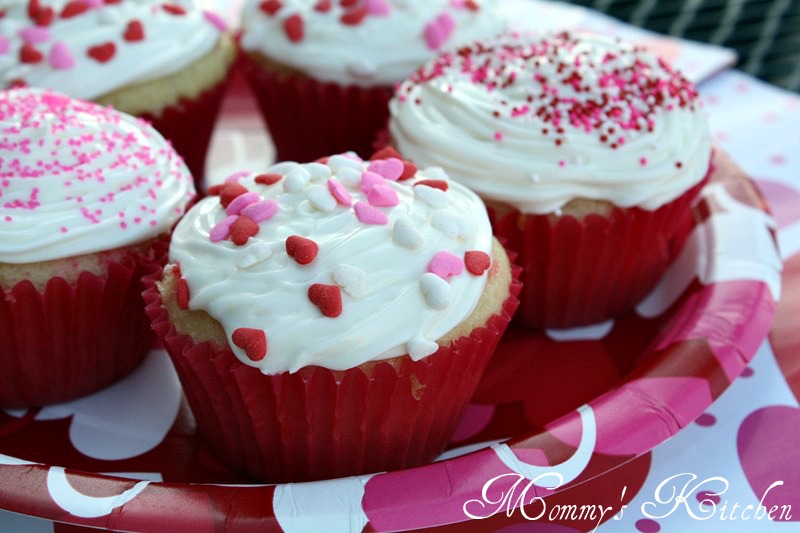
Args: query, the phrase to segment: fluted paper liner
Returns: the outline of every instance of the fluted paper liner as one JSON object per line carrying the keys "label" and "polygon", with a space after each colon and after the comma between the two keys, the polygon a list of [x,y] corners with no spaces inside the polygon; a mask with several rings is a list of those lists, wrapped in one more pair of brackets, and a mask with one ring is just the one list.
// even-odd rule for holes
{"label": "fluted paper liner", "polygon": [[377,132],[386,126],[388,119],[388,103],[393,93],[392,88],[387,86],[363,87],[318,81],[300,74],[286,75],[270,71],[242,53],[240,57],[240,64],[265,120],[276,149],[278,161],[312,161],[322,157],[353,150],[365,159],[374,152],[373,144]]}
{"label": "fluted paper liner", "polygon": [[208,443],[229,466],[264,482],[307,481],[404,468],[429,462],[443,451],[518,303],[518,268],[514,268],[514,280],[500,312],[489,319],[487,323],[418,362],[405,355],[384,361],[366,363],[346,371],[334,371],[320,367],[306,367],[297,372],[266,375],[256,368],[241,363],[228,347],[217,349],[209,342],[194,343],[190,336],[179,334],[170,322],[155,283],[157,276],[145,281],[148,287],[144,294],[153,328],[172,359],[201,433]]}

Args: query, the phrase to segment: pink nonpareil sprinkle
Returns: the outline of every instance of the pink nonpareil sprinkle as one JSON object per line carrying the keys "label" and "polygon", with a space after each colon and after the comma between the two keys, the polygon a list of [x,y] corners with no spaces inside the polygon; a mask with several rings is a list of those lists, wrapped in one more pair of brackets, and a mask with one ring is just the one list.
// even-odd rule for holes
{"label": "pink nonpareil sprinkle", "polygon": [[494,139],[497,141],[502,141],[503,137],[503,133],[498,131],[494,133]]}

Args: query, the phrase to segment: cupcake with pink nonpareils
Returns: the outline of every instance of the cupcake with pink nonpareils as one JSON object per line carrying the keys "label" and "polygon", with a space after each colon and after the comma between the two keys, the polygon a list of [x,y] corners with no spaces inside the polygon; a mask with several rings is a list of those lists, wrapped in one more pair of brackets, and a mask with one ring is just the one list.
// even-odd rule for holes
{"label": "cupcake with pink nonpareils", "polygon": [[386,107],[394,86],[439,52],[474,40],[499,34],[506,29],[495,0],[248,0],[242,15],[243,34],[240,43],[242,64],[262,110],[277,150],[278,160],[312,160],[329,154],[352,150],[365,157],[371,154],[376,133],[385,128],[387,116]]}
{"label": "cupcake with pink nonpareils", "polygon": [[175,364],[203,435],[227,463],[266,482],[320,479],[405,467],[432,460],[443,448],[516,304],[517,285],[502,247],[494,240],[485,208],[476,195],[434,169],[421,171],[394,153],[384,152],[369,162],[351,154],[335,155],[311,164],[281,163],[264,172],[238,175],[211,190],[177,226],[170,249],[170,264],[146,295],[154,327]]}
{"label": "cupcake with pink nonpareils", "polygon": [[523,267],[523,294],[519,318],[530,327],[564,328],[601,322],[632,308],[654,286],[687,237],[691,220],[690,207],[709,176],[712,150],[708,125],[694,86],[666,62],[642,49],[609,37],[583,33],[561,33],[544,36],[510,35],[469,45],[426,64],[399,87],[390,104],[391,116],[389,125],[391,144],[421,164],[442,166],[452,178],[475,190],[488,203],[495,231],[518,255]]}
{"label": "cupcake with pink nonpareils", "polygon": [[191,1],[127,0],[22,0],[3,4],[0,22],[0,88],[26,86],[53,89],[71,96],[112,106],[123,112],[149,120],[175,147],[185,160],[197,180],[202,180],[206,154],[216,116],[226,84],[228,72],[235,58],[235,45],[221,18],[212,12],[202,10]]}
{"label": "cupcake with pink nonpareils", "polygon": [[140,362],[153,341],[141,296],[142,276],[161,269],[166,259],[166,239],[195,192],[189,170],[164,138],[147,123],[103,106],[38,89],[0,91],[0,260],[0,364],[0,408],[32,406],[65,401],[98,390],[128,373]]}

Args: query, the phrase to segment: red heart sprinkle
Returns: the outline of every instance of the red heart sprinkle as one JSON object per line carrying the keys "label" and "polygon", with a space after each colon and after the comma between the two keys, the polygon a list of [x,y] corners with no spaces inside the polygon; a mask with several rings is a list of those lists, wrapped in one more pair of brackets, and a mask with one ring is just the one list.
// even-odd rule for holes
{"label": "red heart sprinkle", "polygon": [[138,20],[131,20],[128,24],[124,32],[123,36],[126,41],[131,42],[142,41],[144,38],[144,29],[142,23]]}
{"label": "red heart sprinkle", "polygon": [[473,0],[466,0],[465,5],[468,9],[475,12],[480,10],[480,6]]}
{"label": "red heart sprinkle", "polygon": [[328,12],[331,8],[331,4],[330,0],[320,0],[314,7],[315,11],[320,12]]}
{"label": "red heart sprinkle", "polygon": [[31,64],[38,63],[42,61],[44,57],[42,53],[38,51],[35,47],[27,43],[22,45],[19,52],[19,58],[22,63],[27,63]]}
{"label": "red heart sprinkle", "polygon": [[112,59],[116,51],[116,45],[112,42],[108,42],[103,44],[90,47],[87,52],[87,55],[93,59],[101,63],[105,63]]}
{"label": "red heart sprinkle", "polygon": [[50,7],[49,7],[39,9],[33,19],[38,26],[49,26],[52,22],[54,18],[55,14],[54,10]]}
{"label": "red heart sprinkle", "polygon": [[9,88],[23,88],[27,87],[27,83],[25,80],[16,78],[18,79],[9,80]]}
{"label": "red heart sprinkle", "polygon": [[340,19],[341,22],[346,25],[359,25],[367,15],[368,11],[366,7],[362,6],[348,11],[341,16]]}
{"label": "red heart sprinkle", "polygon": [[261,174],[255,177],[254,179],[256,183],[266,185],[272,185],[276,183],[282,179],[283,175],[279,174],[275,174],[265,173],[266,174]]}
{"label": "red heart sprinkle", "polygon": [[223,185],[219,192],[220,196],[220,202],[223,208],[227,208],[230,203],[237,197],[248,192],[248,190],[241,184],[235,182],[231,182]]}
{"label": "red heart sprinkle", "polygon": [[259,9],[263,12],[270,16],[272,16],[282,7],[282,3],[278,0],[265,0],[259,4]]}
{"label": "red heart sprinkle", "polygon": [[211,196],[215,196],[219,195],[221,190],[224,186],[224,184],[214,184],[216,185],[209,186],[207,190],[207,195]]}
{"label": "red heart sprinkle", "polygon": [[319,249],[317,244],[313,240],[302,237],[303,236],[292,235],[286,239],[285,245],[287,254],[295,259],[298,264],[305,265],[311,263],[315,258]]}
{"label": "red heart sprinkle", "polygon": [[267,350],[267,343],[266,336],[264,331],[251,328],[237,328],[232,335],[232,339],[235,345],[245,351],[246,355],[253,361],[257,361],[261,360],[266,356]]}
{"label": "red heart sprinkle", "polygon": [[121,0],[104,0],[104,3],[108,5],[112,5],[119,4],[123,1]]}
{"label": "red heart sprinkle", "polygon": [[289,41],[296,43],[302,41],[304,34],[304,21],[301,15],[297,14],[293,14],[283,21],[283,29]]}
{"label": "red heart sprinkle", "polygon": [[311,302],[319,308],[323,315],[330,317],[336,317],[340,315],[342,311],[342,302],[340,286],[316,283],[310,286],[308,290],[308,297]]}
{"label": "red heart sprinkle", "polygon": [[402,175],[398,179],[398,181],[402,181],[411,178],[415,176],[418,170],[415,164],[410,161],[406,160],[404,162],[404,169]]}
{"label": "red heart sprinkle", "polygon": [[446,192],[448,189],[448,182],[444,180],[429,179],[425,179],[414,183],[414,186],[421,185],[439,189]]}
{"label": "red heart sprinkle", "polygon": [[183,7],[173,4],[163,4],[162,6],[165,11],[173,15],[185,15],[186,11]]}
{"label": "red heart sprinkle", "polygon": [[67,3],[62,10],[60,14],[61,18],[70,18],[76,16],[89,10],[89,5],[82,1],[78,0],[74,0]]}
{"label": "red heart sprinkle", "polygon": [[230,225],[230,236],[233,243],[239,246],[244,245],[250,237],[256,235],[259,230],[259,225],[247,216],[238,216],[234,222]]}
{"label": "red heart sprinkle", "polygon": [[491,259],[487,253],[480,251],[466,251],[464,258],[465,268],[471,273],[477,276],[481,275],[491,266]]}
{"label": "red heart sprinkle", "polygon": [[340,6],[345,8],[353,6],[359,2],[359,0],[340,0],[339,5],[340,3]]}
{"label": "red heart sprinkle", "polygon": [[188,285],[185,279],[181,278],[178,282],[176,290],[176,297],[179,308],[183,310],[187,310],[190,296],[189,292]]}
{"label": "red heart sprinkle", "polygon": [[41,9],[40,5],[39,0],[29,0],[27,8],[27,13],[30,18],[35,18],[37,14]]}
{"label": "red heart sprinkle", "polygon": [[403,159],[397,150],[390,146],[387,146],[375,152],[370,158],[370,160],[381,160],[388,159],[392,158]]}

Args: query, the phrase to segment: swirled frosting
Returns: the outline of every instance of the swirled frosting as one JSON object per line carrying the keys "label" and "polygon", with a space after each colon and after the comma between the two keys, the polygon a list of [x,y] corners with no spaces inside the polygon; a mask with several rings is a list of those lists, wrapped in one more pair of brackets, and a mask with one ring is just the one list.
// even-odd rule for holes
{"label": "swirled frosting", "polygon": [[553,213],[575,197],[609,201],[621,207],[638,206],[651,211],[677,197],[706,176],[711,152],[709,129],[694,86],[662,60],[640,48],[609,37],[580,33],[563,33],[541,37],[514,34],[479,43],[443,55],[425,65],[400,86],[390,104],[390,136],[399,150],[422,164],[442,166],[455,178],[488,199],[504,202],[526,213]]}
{"label": "swirled frosting", "polygon": [[315,79],[349,85],[374,86],[399,83],[425,62],[433,58],[440,50],[498,34],[505,30],[505,23],[498,13],[496,0],[249,0],[243,10],[242,23],[244,29],[242,47],[300,71]]}
{"label": "swirled frosting", "polygon": [[220,18],[195,7],[192,1],[120,0],[18,0],[0,2],[0,83],[3,87],[26,86],[50,88],[77,98],[95,99],[132,83],[152,80],[177,72],[196,61],[212,50],[219,39],[223,26]]}
{"label": "swirled frosting", "polygon": [[417,360],[436,351],[436,341],[471,314],[485,286],[490,259],[492,235],[484,205],[475,194],[459,184],[448,182],[439,169],[419,172],[410,164],[394,157],[364,162],[350,155],[337,155],[320,164],[281,163],[262,174],[239,174],[194,206],[176,227],[170,249],[170,260],[179,266],[178,304],[185,309],[205,311],[222,325],[232,350],[243,363],[259,368],[265,375],[296,370],[312,364],[338,370],[407,353]]}
{"label": "swirled frosting", "polygon": [[0,92],[0,263],[30,263],[107,250],[144,241],[169,230],[183,212],[185,206],[194,194],[193,180],[182,160],[158,132],[145,122],[108,108],[42,89],[15,89]]}

